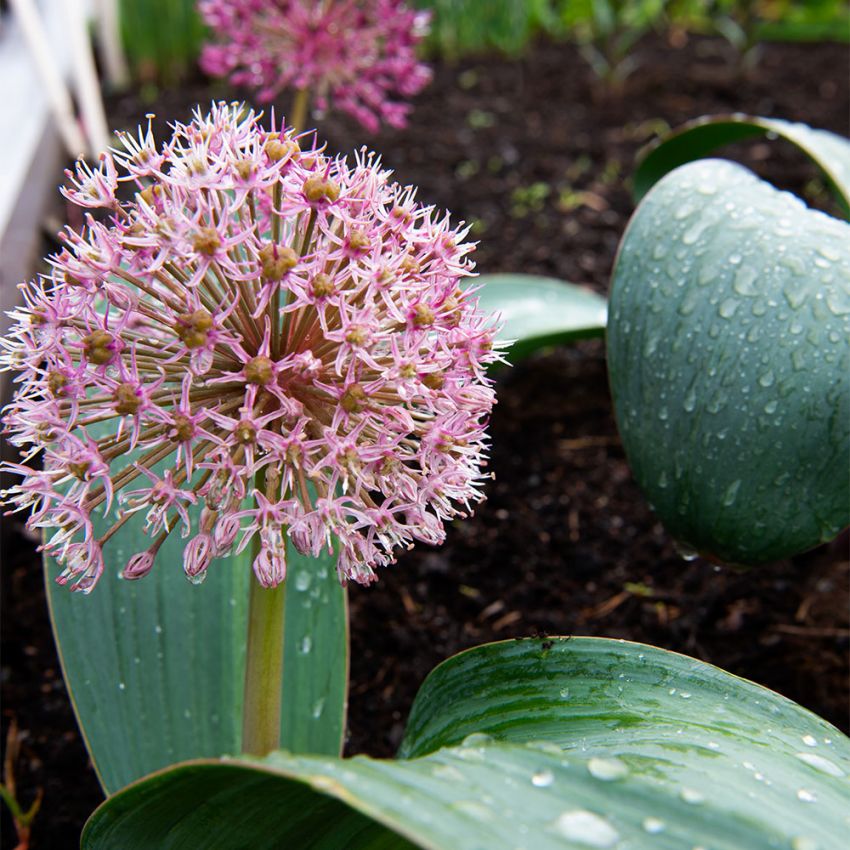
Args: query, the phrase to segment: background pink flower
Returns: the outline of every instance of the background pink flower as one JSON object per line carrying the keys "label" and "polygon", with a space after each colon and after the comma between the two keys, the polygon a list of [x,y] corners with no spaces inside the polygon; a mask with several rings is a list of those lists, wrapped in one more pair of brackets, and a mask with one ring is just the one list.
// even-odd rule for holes
{"label": "background pink flower", "polygon": [[[6,465],[23,480],[6,494],[8,504],[31,511],[29,526],[47,531],[46,548],[65,565],[59,580],[89,591],[103,571],[103,548],[122,524],[139,515],[152,542],[147,552],[134,554],[124,570],[126,579],[149,573],[163,541],[176,531],[188,539],[183,566],[189,578],[202,579],[212,559],[254,544],[256,575],[268,587],[285,579],[287,537],[304,554],[335,550],[341,579],[370,582],[377,566],[393,562],[395,551],[419,539],[435,544],[443,539],[443,522],[482,498],[486,422],[495,398],[485,367],[496,359],[493,325],[478,312],[475,294],[458,286],[472,269],[465,232],[415,200],[415,190],[392,183],[374,155],[362,151],[352,164],[303,147],[292,131],[268,132],[242,106],[219,104],[186,125],[176,124],[173,137],[159,152],[149,132],[123,138],[123,148],[103,158],[99,172],[80,164],[66,196],[89,208],[99,197],[106,219],[88,218],[84,233],[66,232],[64,250],[51,258],[52,274],[23,287],[26,301],[0,363],[22,371],[21,386],[4,419],[13,443],[43,457],[43,469]],[[121,181],[136,190],[128,202],[115,194]],[[106,517],[108,531],[97,536],[94,519]]]}
{"label": "background pink flower", "polygon": [[204,47],[200,64],[209,75],[228,76],[234,84],[256,88],[260,101],[270,101],[286,88],[308,90],[319,110],[332,105],[354,117],[374,133],[382,122],[398,127],[404,126],[410,106],[403,101],[420,91],[431,79],[431,69],[417,60],[415,47],[427,32],[429,13],[410,9],[399,0],[206,0],[199,1],[201,15],[212,31],[215,42]]}

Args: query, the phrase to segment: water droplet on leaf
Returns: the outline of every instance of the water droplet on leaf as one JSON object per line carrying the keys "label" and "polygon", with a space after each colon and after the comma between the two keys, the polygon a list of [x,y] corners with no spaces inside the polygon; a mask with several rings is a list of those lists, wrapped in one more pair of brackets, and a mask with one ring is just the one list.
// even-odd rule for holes
{"label": "water droplet on leaf", "polygon": [[620,779],[624,777],[628,774],[628,766],[621,760],[616,758],[606,759],[594,757],[590,759],[588,763],[588,770],[593,777],[602,781],[612,781]]}
{"label": "water droplet on leaf", "polygon": [[587,847],[602,848],[612,847],[619,839],[619,834],[605,819],[594,813],[586,810],[578,809],[562,813],[553,825],[554,830],[566,839]]}
{"label": "water droplet on leaf", "polygon": [[531,779],[532,783],[535,787],[549,787],[554,781],[554,775],[551,770],[541,770],[533,774]]}

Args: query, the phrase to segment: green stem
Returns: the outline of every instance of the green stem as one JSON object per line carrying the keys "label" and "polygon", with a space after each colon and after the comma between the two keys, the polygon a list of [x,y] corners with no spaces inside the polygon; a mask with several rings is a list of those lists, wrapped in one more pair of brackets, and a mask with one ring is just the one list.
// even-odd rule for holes
{"label": "green stem", "polygon": [[296,91],[294,98],[292,111],[289,122],[294,129],[296,133],[300,133],[304,128],[306,122],[309,99],[309,93],[308,89],[304,88]]}
{"label": "green stem", "polygon": [[246,670],[244,694],[242,751],[248,754],[263,756],[279,747],[284,643],[285,582],[274,588],[263,588],[253,573],[250,582]]}

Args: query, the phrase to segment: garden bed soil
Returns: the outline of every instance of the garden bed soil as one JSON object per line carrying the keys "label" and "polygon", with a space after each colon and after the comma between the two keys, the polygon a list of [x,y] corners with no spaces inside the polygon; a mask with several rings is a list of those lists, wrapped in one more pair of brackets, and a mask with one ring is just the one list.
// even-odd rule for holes
{"label": "garden bed soil", "polygon": [[[443,548],[418,547],[382,573],[376,586],[351,588],[352,651],[348,754],[393,755],[413,698],[428,671],[451,654],[483,642],[532,635],[602,635],[645,642],[698,657],[772,688],[848,730],[848,537],[796,558],[744,573],[697,560],[685,562],[631,479],[612,416],[601,340],[539,354],[500,375],[491,431],[494,480],[473,519],[453,523]],[[601,90],[572,46],[540,43],[520,62],[488,57],[437,66],[434,83],[418,98],[409,129],[368,139],[356,125],[335,116],[323,124],[332,150],[346,151],[363,142],[380,151],[401,182],[419,185],[421,198],[473,223],[479,271],[548,274],[605,292],[619,238],[633,209],[627,182],[637,150],[659,129],[703,114],[733,111],[788,118],[847,133],[847,47],[838,45],[767,45],[760,66],[747,78],[731,74],[724,42],[693,37],[677,47],[652,39],[638,49],[644,63],[619,94]],[[23,735],[16,782],[24,805],[42,788],[44,804],[33,829],[33,848],[75,848],[83,821],[102,798],[74,721],[49,629],[38,557],[15,517],[5,519],[2,597],[3,731],[14,717]],[[776,184],[809,194],[816,206],[830,206],[813,166],[786,145],[761,142],[732,152]],[[131,95],[110,99],[111,124],[132,127],[153,110],[159,123],[188,117],[190,105],[233,94],[221,85],[199,86],[163,93],[154,105]],[[4,811],[4,847],[13,837]]]}

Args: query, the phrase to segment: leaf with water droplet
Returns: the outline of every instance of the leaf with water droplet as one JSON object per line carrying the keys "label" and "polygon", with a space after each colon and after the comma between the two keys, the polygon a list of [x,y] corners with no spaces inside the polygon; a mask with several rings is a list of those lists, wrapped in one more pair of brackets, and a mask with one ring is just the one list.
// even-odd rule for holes
{"label": "leaf with water droplet", "polygon": [[[634,475],[670,531],[690,548],[733,563],[752,564],[775,560],[813,547],[850,522],[850,333],[850,225],[805,207],[797,198],[777,191],[738,165],[706,159],[681,168],[662,179],[644,199],[624,235],[614,272],[608,335],[609,375],[621,435]],[[680,260],[682,287],[652,286],[658,277],[653,247],[659,242],[681,244],[685,232],[699,221],[701,254]],[[685,204],[699,206],[699,211],[682,223],[673,214]],[[711,181],[715,193],[695,196],[692,186]],[[793,235],[777,236],[792,225]]]}
{"label": "leaf with water droplet", "polygon": [[[433,670],[417,697],[398,760],[358,756],[348,759],[280,751],[260,760],[241,757],[176,765],[112,796],[91,818],[82,841],[83,850],[107,847],[135,850],[169,846],[195,846],[198,835],[213,835],[218,847],[278,846],[377,847],[490,850],[629,847],[633,850],[703,847],[829,849],[844,830],[848,799],[846,779],[835,772],[850,765],[850,742],[839,731],[779,695],[693,659],[640,644],[592,638],[553,639],[545,656],[538,640],[500,642],[463,652]],[[802,735],[820,742],[816,753],[835,767],[800,756]],[[574,696],[565,702],[559,694],[568,679]]]}

